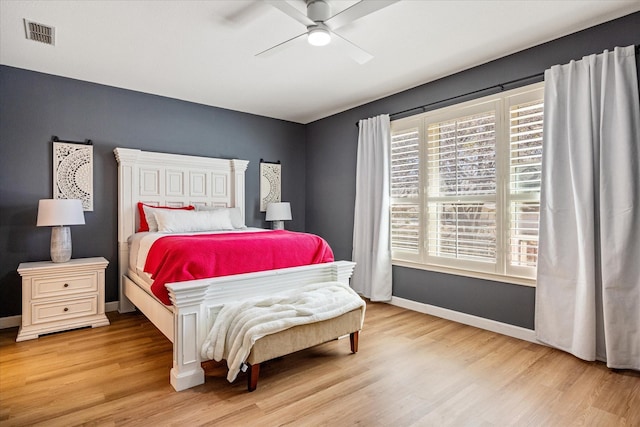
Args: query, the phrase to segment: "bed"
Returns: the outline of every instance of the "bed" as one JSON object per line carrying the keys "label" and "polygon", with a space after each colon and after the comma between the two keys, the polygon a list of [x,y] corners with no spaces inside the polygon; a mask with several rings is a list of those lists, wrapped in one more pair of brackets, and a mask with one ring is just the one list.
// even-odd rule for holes
{"label": "bed", "polygon": [[140,226],[139,202],[152,206],[183,207],[188,206],[237,208],[245,218],[245,174],[248,164],[247,160],[210,158],[144,151],[136,149],[116,148],[114,152],[118,165],[118,242],[119,274],[119,313],[130,312],[138,308],[173,344],[173,366],[170,372],[170,383],[177,392],[204,383],[204,373],[200,348],[217,314],[224,303],[262,295],[266,296],[322,281],[336,281],[348,284],[355,264],[348,261],[338,261],[186,281],[166,284],[170,305],[165,304],[150,291],[148,282],[130,262],[130,237],[136,234]]}

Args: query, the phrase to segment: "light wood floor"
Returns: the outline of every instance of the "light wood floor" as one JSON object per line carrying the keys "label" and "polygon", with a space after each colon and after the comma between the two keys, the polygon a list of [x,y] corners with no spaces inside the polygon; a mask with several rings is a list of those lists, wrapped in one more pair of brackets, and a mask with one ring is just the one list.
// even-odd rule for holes
{"label": "light wood floor", "polygon": [[217,425],[374,426],[640,426],[640,373],[631,371],[613,372],[600,363],[588,363],[552,349],[385,304],[369,303],[358,354],[350,355],[348,339],[335,341],[264,364],[256,392],[247,393],[244,373],[232,384],[226,382],[224,368],[210,369],[204,385],[178,393],[169,386],[169,372],[172,362],[171,343],[141,315],[109,313],[111,326],[93,329],[83,329],[44,336],[37,340],[15,343],[17,328],[0,330],[0,426],[32,425],[61,426],[81,425],[182,426]]}

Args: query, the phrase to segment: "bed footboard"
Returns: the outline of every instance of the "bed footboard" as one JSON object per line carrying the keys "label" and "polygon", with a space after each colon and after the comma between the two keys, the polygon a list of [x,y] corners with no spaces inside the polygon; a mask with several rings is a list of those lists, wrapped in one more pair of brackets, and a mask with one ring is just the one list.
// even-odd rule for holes
{"label": "bed footboard", "polygon": [[204,371],[201,365],[200,349],[208,333],[208,325],[212,323],[208,318],[209,308],[220,306],[229,301],[237,301],[244,298],[272,294],[319,282],[336,281],[348,284],[356,263],[346,261],[335,261],[337,262],[296,267],[208,279],[204,279],[167,285],[169,295],[174,307],[173,365],[170,376],[171,384],[177,392],[204,383]]}

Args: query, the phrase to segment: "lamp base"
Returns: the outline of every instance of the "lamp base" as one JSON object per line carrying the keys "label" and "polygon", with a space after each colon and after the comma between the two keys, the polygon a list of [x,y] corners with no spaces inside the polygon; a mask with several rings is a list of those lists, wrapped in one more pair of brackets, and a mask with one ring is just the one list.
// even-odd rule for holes
{"label": "lamp base", "polygon": [[272,229],[275,230],[284,230],[284,221],[282,220],[275,220],[273,221],[272,222]]}
{"label": "lamp base", "polygon": [[70,260],[72,252],[72,247],[71,232],[69,226],[57,226],[53,227],[52,226],[50,251],[52,263],[62,263]]}

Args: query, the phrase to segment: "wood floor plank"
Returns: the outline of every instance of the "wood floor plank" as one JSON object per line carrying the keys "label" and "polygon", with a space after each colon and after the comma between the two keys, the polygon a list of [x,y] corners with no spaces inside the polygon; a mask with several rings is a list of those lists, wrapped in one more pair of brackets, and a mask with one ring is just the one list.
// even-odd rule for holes
{"label": "wood floor plank", "polygon": [[612,371],[600,362],[589,363],[547,347],[381,303],[368,303],[364,329],[361,333],[358,354],[350,354],[349,339],[341,339],[262,364],[258,390],[248,394],[244,373],[233,383],[227,383],[225,364],[207,362],[205,384],[177,393],[168,384],[173,352],[170,342],[139,313],[108,313],[112,325],[53,334],[16,344],[17,328],[0,330],[0,424],[4,426],[162,426],[169,425],[192,426],[287,425],[302,426],[466,426],[640,426],[640,373],[633,371]]}

